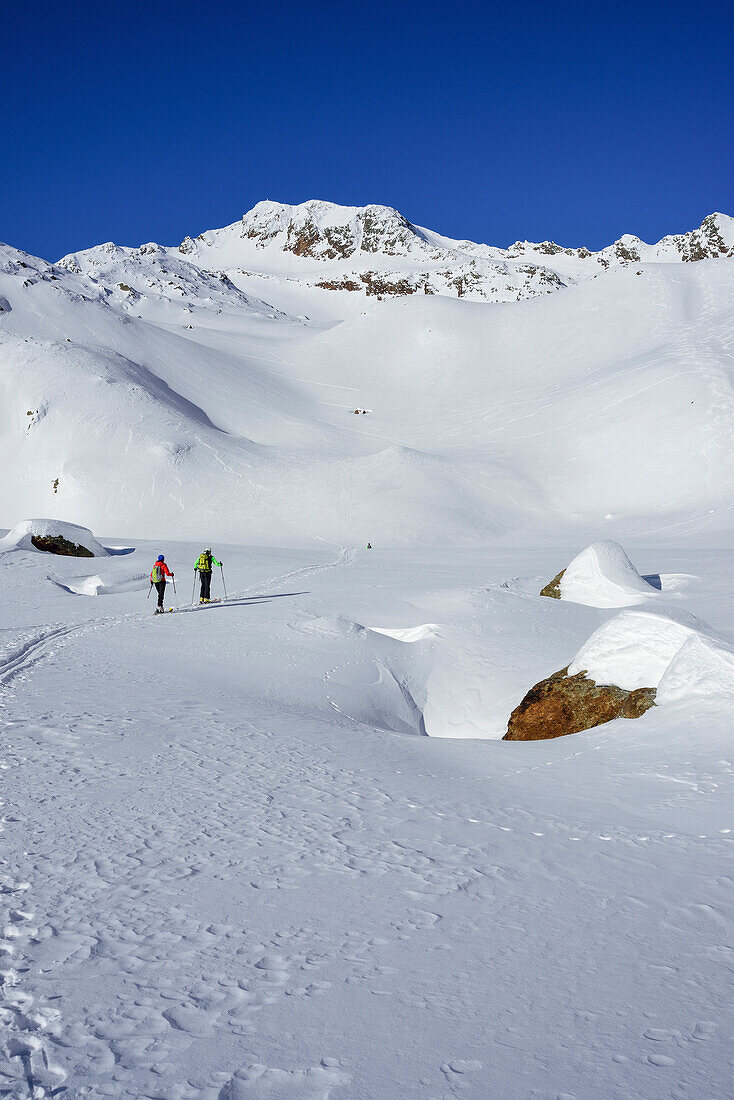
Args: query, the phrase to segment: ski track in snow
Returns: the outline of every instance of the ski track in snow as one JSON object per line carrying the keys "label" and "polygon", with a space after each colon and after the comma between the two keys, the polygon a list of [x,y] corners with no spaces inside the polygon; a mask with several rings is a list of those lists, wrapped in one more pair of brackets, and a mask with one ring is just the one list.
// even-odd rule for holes
{"label": "ski track in snow", "polygon": [[322,565],[309,566],[287,572],[276,576],[258,585],[254,585],[243,590],[237,595],[246,596],[261,589],[265,590],[265,596],[274,587],[300,580],[308,576],[314,575],[336,567],[344,567],[352,565],[355,560],[355,550],[342,547],[336,560]]}
{"label": "ski track in snow", "polygon": [[[720,873],[731,824],[705,834],[584,821],[550,794],[567,769],[590,764],[604,746],[604,735],[540,754],[473,755],[467,773],[452,765],[447,743],[415,751],[416,739],[379,737],[382,753],[354,753],[358,724],[333,730],[262,708],[254,724],[221,688],[178,680],[162,694],[145,661],[114,667],[114,641],[156,645],[137,613],[29,633],[0,656],[6,775],[14,776],[14,808],[3,824],[9,833],[32,822],[22,850],[11,844],[0,882],[4,921],[1,1016],[7,1061],[0,1072],[0,1094],[21,1100],[44,1096],[232,1100],[254,1096],[307,1098],[421,1095],[427,1097],[581,1097],[596,1079],[595,1097],[670,1097],[727,1094],[724,1045],[731,1022],[730,1007],[717,996],[716,974],[726,962],[734,878]],[[692,761],[627,766],[627,779],[670,782],[671,798],[704,799],[720,784],[734,790],[734,763],[722,758],[710,773]],[[420,1070],[394,1052],[394,1036],[405,1028],[406,1013],[421,1022]],[[354,552],[342,551],[335,562],[292,570],[240,593],[261,592],[354,561]],[[660,865],[671,881],[662,901],[649,881],[649,868]],[[633,992],[625,988],[631,956],[645,975]],[[544,1049],[532,1020],[556,1034]],[[569,933],[569,916],[585,930],[579,940]],[[305,1037],[289,1062],[289,1037]],[[677,888],[685,873],[694,877],[685,893]],[[487,966],[494,1000],[487,1004]],[[406,775],[397,764],[419,767]]]}
{"label": "ski track in snow", "polygon": [[0,688],[10,683],[15,676],[28,672],[37,662],[48,655],[48,643],[66,636],[71,632],[71,628],[64,628],[60,627],[37,633],[7,653],[0,655]]}

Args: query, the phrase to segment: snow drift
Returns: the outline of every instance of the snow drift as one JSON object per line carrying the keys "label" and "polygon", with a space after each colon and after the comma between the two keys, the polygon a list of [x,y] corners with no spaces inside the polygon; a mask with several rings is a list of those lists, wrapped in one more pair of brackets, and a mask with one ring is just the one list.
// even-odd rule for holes
{"label": "snow drift", "polygon": [[570,676],[583,672],[596,683],[615,685],[628,691],[644,688],[659,688],[656,703],[670,702],[703,695],[734,696],[734,652],[729,646],[713,636],[707,626],[690,614],[658,614],[646,611],[630,611],[619,614],[596,630],[577,653],[567,669]]}
{"label": "snow drift", "polygon": [[63,581],[55,577],[48,577],[52,583],[63,590],[73,595],[95,596],[115,595],[120,593],[149,588],[149,573],[137,572],[121,577],[117,574],[110,576],[98,574],[68,578]]}
{"label": "snow drift", "polygon": [[619,543],[609,540],[603,540],[590,545],[574,558],[560,576],[558,587],[561,599],[594,607],[611,608],[637,604],[658,596],[658,592],[642,578]]}
{"label": "snow drift", "polygon": [[695,699],[699,700],[726,697],[734,700],[734,651],[729,647],[723,646],[700,634],[696,633],[688,637],[671,661],[661,678],[657,693],[657,702],[661,705]]}

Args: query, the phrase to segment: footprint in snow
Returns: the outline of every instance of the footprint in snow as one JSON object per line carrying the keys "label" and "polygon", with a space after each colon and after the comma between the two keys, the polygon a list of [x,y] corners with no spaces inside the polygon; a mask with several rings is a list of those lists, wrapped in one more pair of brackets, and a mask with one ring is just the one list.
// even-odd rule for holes
{"label": "footprint in snow", "polygon": [[675,1064],[675,1060],[671,1057],[665,1055],[655,1054],[649,1054],[647,1057],[647,1062],[658,1067],[665,1068],[671,1067]]}
{"label": "footprint in snow", "polygon": [[709,1021],[699,1021],[695,1023],[691,1038],[700,1041],[707,1041],[713,1039],[716,1029],[716,1023]]}
{"label": "footprint in snow", "polygon": [[674,1037],[674,1033],[668,1030],[659,1028],[650,1028],[643,1032],[643,1037],[649,1040],[660,1042],[670,1041]]}
{"label": "footprint in snow", "polygon": [[207,1034],[216,1022],[217,1016],[191,1007],[178,1006],[164,1012],[163,1016],[174,1029],[185,1032],[196,1037],[201,1037]]}
{"label": "footprint in snow", "polygon": [[256,977],[261,981],[273,984],[282,984],[288,981],[289,975],[287,968],[287,961],[281,956],[277,954],[267,954],[254,964],[257,973]]}

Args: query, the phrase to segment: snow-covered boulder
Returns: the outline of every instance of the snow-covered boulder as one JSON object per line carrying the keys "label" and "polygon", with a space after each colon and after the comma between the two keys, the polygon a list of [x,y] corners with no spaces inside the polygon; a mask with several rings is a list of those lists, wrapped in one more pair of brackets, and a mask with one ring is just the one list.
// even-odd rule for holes
{"label": "snow-covered boulder", "polygon": [[541,591],[541,595],[596,607],[614,608],[638,604],[655,597],[659,594],[639,573],[620,544],[611,540],[603,540],[591,544],[579,554]]}
{"label": "snow-covered boulder", "polygon": [[39,552],[49,552],[64,556],[95,557],[108,556],[108,550],[100,544],[88,528],[63,521],[47,519],[30,519],[19,522],[0,542],[0,552],[18,549]]}
{"label": "snow-covered boulder", "polygon": [[551,738],[591,728],[619,717],[632,718],[641,716],[654,703],[661,705],[690,699],[734,697],[734,651],[706,633],[706,627],[691,616],[681,615],[675,617],[640,611],[625,611],[608,621],[592,634],[567,667],[535,685],[513,711],[509,719],[506,740],[534,740]]}

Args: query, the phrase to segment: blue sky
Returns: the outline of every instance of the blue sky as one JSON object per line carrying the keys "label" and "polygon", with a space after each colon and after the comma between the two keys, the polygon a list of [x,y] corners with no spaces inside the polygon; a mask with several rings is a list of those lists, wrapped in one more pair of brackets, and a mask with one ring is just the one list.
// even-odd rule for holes
{"label": "blue sky", "polygon": [[715,208],[734,215],[734,11],[730,2],[596,3],[395,2],[235,3],[221,0],[110,4],[30,2],[4,6],[0,154],[0,239],[48,259],[107,240],[134,245],[150,240],[173,245],[189,234],[231,223],[262,198],[294,203],[317,197],[354,206],[372,202],[396,206],[412,221],[448,235],[503,245],[523,237],[598,248],[629,231],[649,240],[691,228]]}

